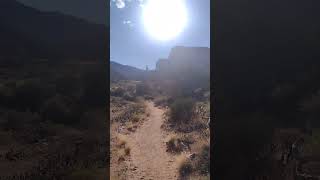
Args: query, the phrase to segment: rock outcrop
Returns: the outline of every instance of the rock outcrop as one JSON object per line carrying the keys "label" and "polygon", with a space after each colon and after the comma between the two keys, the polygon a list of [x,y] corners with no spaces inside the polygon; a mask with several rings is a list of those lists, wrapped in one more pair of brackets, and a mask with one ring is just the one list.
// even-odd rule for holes
{"label": "rock outcrop", "polygon": [[156,65],[156,69],[159,73],[178,72],[189,72],[187,73],[194,72],[201,72],[201,74],[206,73],[209,77],[210,75],[210,49],[205,47],[188,47],[179,46],[172,48],[172,49],[169,55],[168,59],[159,59],[159,60]]}
{"label": "rock outcrop", "polygon": [[210,49],[205,47],[187,47],[177,46],[172,49],[167,59],[161,59],[157,62],[156,67],[156,77],[160,80],[166,84],[164,89],[175,89],[177,88],[182,90],[186,93],[191,93],[195,90],[199,88],[203,88],[207,90],[210,88]]}

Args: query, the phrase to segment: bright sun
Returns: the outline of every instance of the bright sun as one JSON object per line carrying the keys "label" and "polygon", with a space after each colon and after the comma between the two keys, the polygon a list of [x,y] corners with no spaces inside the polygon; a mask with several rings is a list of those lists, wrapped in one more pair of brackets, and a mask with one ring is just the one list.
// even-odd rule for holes
{"label": "bright sun", "polygon": [[155,39],[164,41],[172,39],[181,33],[185,27],[187,22],[187,12],[184,0],[148,0],[146,4],[143,9],[143,17],[144,25],[146,29]]}

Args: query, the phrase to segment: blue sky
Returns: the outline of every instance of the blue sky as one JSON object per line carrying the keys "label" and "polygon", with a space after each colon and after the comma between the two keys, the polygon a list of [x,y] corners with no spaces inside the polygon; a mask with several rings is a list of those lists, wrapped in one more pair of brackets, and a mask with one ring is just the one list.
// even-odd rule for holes
{"label": "blue sky", "polygon": [[143,69],[145,69],[146,65],[151,69],[155,68],[156,61],[160,58],[167,58],[172,47],[177,46],[187,46],[206,47],[210,47],[210,0],[184,0],[187,7],[188,19],[188,23],[183,32],[173,39],[168,41],[158,41],[151,37],[146,31],[143,24],[142,15],[142,9],[141,4],[145,3],[146,0],[110,0],[110,58],[111,60],[122,64],[129,65]]}

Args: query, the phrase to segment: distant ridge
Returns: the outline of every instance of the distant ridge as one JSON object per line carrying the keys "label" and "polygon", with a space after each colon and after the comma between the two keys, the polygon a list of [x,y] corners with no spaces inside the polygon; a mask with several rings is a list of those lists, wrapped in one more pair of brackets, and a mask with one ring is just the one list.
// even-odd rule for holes
{"label": "distant ridge", "polygon": [[53,58],[70,59],[91,59],[89,60],[105,59],[109,58],[107,54],[107,50],[109,45],[108,28],[104,25],[96,24],[68,15],[61,14],[56,12],[43,12],[33,8],[24,5],[14,0],[0,0],[0,53],[0,57],[4,58],[11,57]]}
{"label": "distant ridge", "polygon": [[113,80],[140,80],[144,78],[145,76],[145,70],[142,70],[131,66],[125,65],[112,61],[110,61],[110,79]]}
{"label": "distant ridge", "polygon": [[145,71],[131,66],[125,65],[120,64],[116,62],[110,61],[110,79],[114,81],[123,79],[130,80],[158,79],[166,80],[167,79],[172,80],[174,79],[181,82],[183,81],[187,84],[192,84],[196,87],[207,87],[210,82],[210,48],[204,47],[189,47],[177,46],[172,48],[169,55],[167,59],[158,59],[156,66],[156,70]]}

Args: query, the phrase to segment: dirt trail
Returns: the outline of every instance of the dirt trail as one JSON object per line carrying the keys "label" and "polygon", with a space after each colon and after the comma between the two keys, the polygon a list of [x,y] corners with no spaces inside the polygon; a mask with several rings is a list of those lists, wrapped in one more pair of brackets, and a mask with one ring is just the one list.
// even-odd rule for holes
{"label": "dirt trail", "polygon": [[128,164],[129,170],[127,178],[131,180],[142,179],[151,180],[176,180],[178,176],[177,175],[177,166],[174,160],[173,156],[166,152],[165,138],[165,134],[160,128],[164,120],[163,117],[164,110],[158,108],[154,106],[153,102],[146,102],[147,110],[150,114],[148,118],[138,130],[134,133],[130,135],[128,142],[131,148],[130,157]]}

